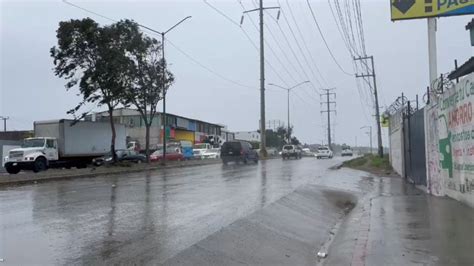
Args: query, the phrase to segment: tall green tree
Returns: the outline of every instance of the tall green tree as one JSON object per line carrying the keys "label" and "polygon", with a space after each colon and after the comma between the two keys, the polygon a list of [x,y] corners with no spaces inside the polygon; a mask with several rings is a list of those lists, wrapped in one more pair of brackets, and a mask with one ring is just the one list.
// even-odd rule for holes
{"label": "tall green tree", "polygon": [[174,77],[172,73],[166,70],[166,63],[162,58],[162,51],[160,42],[143,34],[140,30],[138,24],[129,20],[117,22],[114,26],[130,32],[131,37],[129,43],[128,51],[126,55],[129,61],[129,66],[128,70],[129,82],[126,87],[123,100],[125,105],[129,103],[136,107],[144,122],[146,130],[146,141],[145,146],[147,161],[149,163],[150,151],[150,128],[157,113],[157,106],[163,95],[174,82]]}
{"label": "tall green tree", "polygon": [[111,152],[116,162],[115,144],[116,132],[113,117],[113,111],[122,101],[125,89],[129,82],[130,64],[125,52],[130,48],[132,33],[124,28],[114,25],[101,27],[93,20],[89,18],[84,19],[60,22],[57,32],[58,45],[51,48],[50,53],[53,58],[55,75],[67,80],[65,87],[69,90],[77,85],[82,99],[73,109],[69,110],[67,114],[72,114],[78,119],[83,118],[88,112],[80,113],[81,107],[88,103],[107,107],[112,134],[111,145]]}
{"label": "tall green tree", "polygon": [[[295,137],[292,137],[290,143],[288,143],[288,130],[285,126],[281,126],[275,129],[275,131],[271,130],[268,130],[266,136],[266,141],[268,146],[270,147],[274,147],[280,149],[283,145],[288,144],[298,145],[300,144],[299,140]],[[290,129],[290,135],[292,131],[292,130],[291,126]]]}
{"label": "tall green tree", "polygon": [[292,137],[291,138],[291,144],[294,145],[299,145],[302,143],[294,136]]}

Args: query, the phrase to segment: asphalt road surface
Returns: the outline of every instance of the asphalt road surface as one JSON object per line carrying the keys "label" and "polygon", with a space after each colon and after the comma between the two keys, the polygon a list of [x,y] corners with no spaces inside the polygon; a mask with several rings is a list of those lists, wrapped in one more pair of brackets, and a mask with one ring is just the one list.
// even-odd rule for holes
{"label": "asphalt road surface", "polygon": [[215,232],[287,195],[302,185],[317,183],[336,186],[354,186],[328,177],[329,167],[341,162],[341,157],[330,160],[317,160],[313,158],[304,158],[300,160],[284,160],[276,159],[248,165],[212,165],[112,176],[48,182],[24,186],[0,188],[0,258],[4,259],[3,265],[50,264],[88,264],[133,262],[139,258],[143,261],[164,262]]}

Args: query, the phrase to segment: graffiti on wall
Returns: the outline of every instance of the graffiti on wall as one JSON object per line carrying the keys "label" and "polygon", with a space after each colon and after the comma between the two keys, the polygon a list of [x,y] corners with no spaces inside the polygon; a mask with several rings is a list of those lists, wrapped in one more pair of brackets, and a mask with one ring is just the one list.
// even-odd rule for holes
{"label": "graffiti on wall", "polygon": [[438,109],[436,105],[425,109],[425,126],[426,138],[425,136],[426,144],[427,166],[427,175],[428,179],[427,186],[428,191],[433,195],[442,196],[445,194],[443,188],[443,179],[441,174],[439,148],[438,115]]}
{"label": "graffiti on wall", "polygon": [[[456,85],[454,89],[446,92],[439,100],[437,109],[438,115],[438,121],[437,126],[431,128],[433,135],[438,137],[438,149],[439,160],[442,171],[445,171],[448,177],[445,186],[449,189],[464,192],[470,192],[474,191],[473,187],[474,179],[474,126],[473,115],[474,89],[474,74],[472,74]],[[431,116],[429,120],[433,120]]]}

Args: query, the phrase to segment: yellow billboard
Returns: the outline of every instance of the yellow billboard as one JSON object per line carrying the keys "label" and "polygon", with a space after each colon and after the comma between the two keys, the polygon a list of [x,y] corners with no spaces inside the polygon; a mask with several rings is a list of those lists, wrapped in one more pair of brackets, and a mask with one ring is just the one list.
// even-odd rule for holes
{"label": "yellow billboard", "polygon": [[392,21],[396,20],[415,19],[420,18],[437,17],[452,16],[474,14],[474,0],[391,0],[391,17]]}

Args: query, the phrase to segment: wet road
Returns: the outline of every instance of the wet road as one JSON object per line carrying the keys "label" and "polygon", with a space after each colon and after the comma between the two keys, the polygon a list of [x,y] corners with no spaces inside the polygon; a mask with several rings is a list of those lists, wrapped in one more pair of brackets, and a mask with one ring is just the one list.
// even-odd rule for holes
{"label": "wet road", "polygon": [[[0,189],[0,257],[5,259],[4,265],[37,264],[79,264],[131,262],[136,260],[162,262],[235,221],[252,213],[292,192],[301,185],[315,183],[326,185],[341,182],[327,177],[329,167],[341,162],[340,158],[329,160],[317,160],[313,158],[305,158],[301,160],[271,160],[254,165],[212,165],[123,175],[61,181]],[[350,188],[354,184],[344,184]]]}

